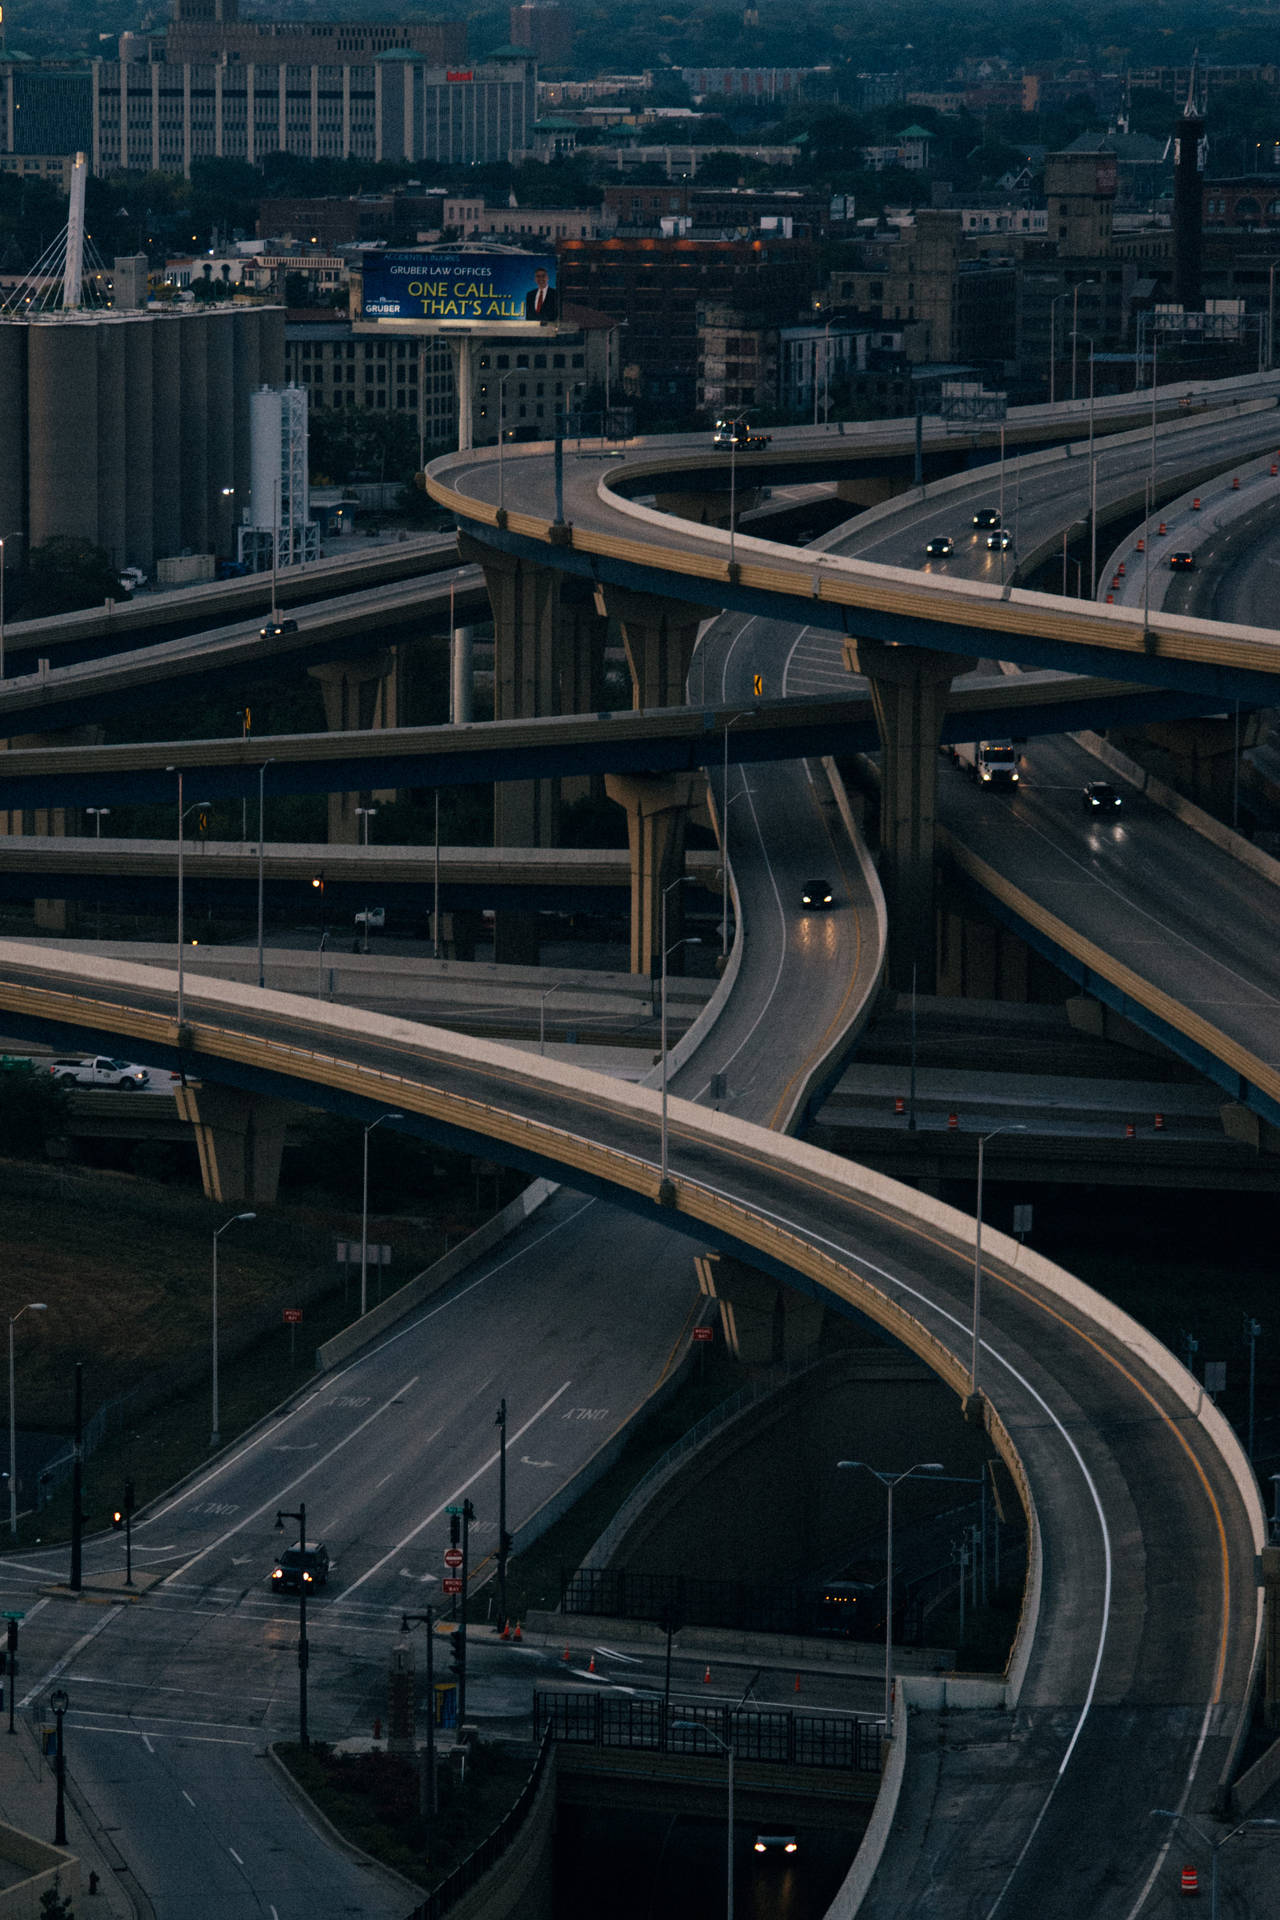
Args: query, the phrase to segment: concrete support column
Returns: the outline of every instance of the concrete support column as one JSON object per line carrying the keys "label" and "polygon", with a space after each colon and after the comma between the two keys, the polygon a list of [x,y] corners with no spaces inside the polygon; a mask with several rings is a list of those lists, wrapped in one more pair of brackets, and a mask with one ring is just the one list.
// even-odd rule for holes
{"label": "concrete support column", "polygon": [[[652,979],[661,967],[661,894],[682,870],[688,807],[702,776],[690,773],[668,774],[621,773],[605,775],[606,794],[626,809],[630,852],[631,928],[631,971]],[[668,941],[679,939],[679,922],[668,908]]]}
{"label": "concrete support column", "polygon": [[[339,732],[394,727],[397,723],[397,678],[395,649],[355,660],[330,662],[309,668],[310,673],[320,684],[324,701],[326,723],[330,731]],[[361,799],[358,792],[329,795],[328,842],[338,844],[356,844],[360,837],[355,808]],[[378,790],[373,798],[388,803],[395,799],[395,790]]]}
{"label": "concrete support column", "polygon": [[935,992],[936,954],[934,872],[937,752],[952,677],[972,664],[962,656],[862,640],[845,642],[848,665],[868,678],[881,743],[880,872],[888,909],[890,930],[889,982],[898,992],[911,990],[914,966],[917,990]]}
{"label": "concrete support column", "polygon": [[174,1089],[178,1116],[193,1125],[205,1196],[225,1204],[248,1202],[270,1204],[276,1201],[286,1124],[291,1111],[290,1103],[224,1086],[187,1083]]}
{"label": "concrete support column", "polygon": [[1260,1558],[1264,1598],[1264,1677],[1263,1708],[1265,1724],[1271,1732],[1280,1732],[1280,1545],[1263,1548]]}
{"label": "concrete support column", "polygon": [[821,1303],[808,1299],[729,1255],[707,1254],[696,1256],[695,1265],[702,1296],[719,1301],[722,1328],[727,1346],[737,1359],[747,1364],[768,1365],[792,1359],[814,1345],[820,1336],[824,1309]]}
{"label": "concrete support column", "polygon": [[633,705],[637,710],[685,705],[689,668],[700,624],[719,610],[610,585],[597,585],[594,595],[598,612],[618,620],[632,677]]}
{"label": "concrete support column", "polygon": [[[0,810],[0,836],[65,837],[68,831],[68,810],[62,807]],[[100,744],[103,730],[94,724],[15,737],[0,744],[3,748],[28,750]],[[43,932],[64,934],[74,929],[74,908],[64,898],[36,898],[33,903],[34,927]]]}
{"label": "concrete support column", "polygon": [[[459,534],[459,557],[482,567],[493,613],[495,637],[494,719],[521,719],[598,710],[602,702],[604,625],[587,588],[541,565]],[[587,791],[586,778],[571,782],[549,779],[503,782],[495,788],[494,843],[505,848],[557,845],[562,805]],[[504,910],[495,919],[495,959],[505,963],[537,963],[536,917]]]}

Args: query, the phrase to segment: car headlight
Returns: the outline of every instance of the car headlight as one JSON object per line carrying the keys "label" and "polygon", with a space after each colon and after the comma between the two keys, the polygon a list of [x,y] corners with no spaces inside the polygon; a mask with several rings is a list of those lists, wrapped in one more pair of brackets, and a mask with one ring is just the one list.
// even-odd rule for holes
{"label": "car headlight", "polygon": [[273,1569],[272,1578],[274,1580],[279,1580],[283,1578],[283,1569],[278,1566]]}
{"label": "car headlight", "polygon": [[304,1571],[301,1576],[304,1583],[308,1584],[312,1582],[313,1577],[311,1573]]}

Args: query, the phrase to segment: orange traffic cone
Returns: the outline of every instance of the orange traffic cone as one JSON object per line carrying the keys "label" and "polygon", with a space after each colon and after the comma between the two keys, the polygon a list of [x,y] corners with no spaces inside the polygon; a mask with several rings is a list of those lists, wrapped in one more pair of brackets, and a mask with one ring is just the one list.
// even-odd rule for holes
{"label": "orange traffic cone", "polygon": [[511,1637],[511,1628],[509,1622],[504,1622],[500,1637],[502,1640],[509,1640]]}
{"label": "orange traffic cone", "polygon": [[1193,498],[1192,506],[1192,510],[1197,511],[1201,510],[1201,501],[1199,496]]}
{"label": "orange traffic cone", "polygon": [[704,1684],[709,1684],[711,1680],[711,1674],[709,1664],[705,1667],[704,1676]]}
{"label": "orange traffic cone", "polygon": [[565,1663],[569,1663],[571,1658],[570,1649],[567,1644],[563,1649],[562,1660]]}
{"label": "orange traffic cone", "polygon": [[589,1661],[588,1673],[595,1673],[596,1669],[594,1654],[592,1654]]}
{"label": "orange traffic cone", "polygon": [[1232,485],[1232,490],[1240,490],[1240,480],[1238,476],[1233,478]]}
{"label": "orange traffic cone", "polygon": [[513,1638],[516,1643],[522,1643],[522,1632],[521,1623],[517,1621],[514,1631]]}

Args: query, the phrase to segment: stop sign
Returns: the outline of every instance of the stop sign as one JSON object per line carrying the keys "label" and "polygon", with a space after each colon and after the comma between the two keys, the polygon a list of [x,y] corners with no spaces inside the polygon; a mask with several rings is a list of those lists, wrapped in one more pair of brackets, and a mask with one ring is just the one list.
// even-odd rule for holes
{"label": "stop sign", "polygon": [[462,1551],[459,1547],[451,1546],[444,1551],[444,1564],[452,1569],[462,1566],[463,1556]]}

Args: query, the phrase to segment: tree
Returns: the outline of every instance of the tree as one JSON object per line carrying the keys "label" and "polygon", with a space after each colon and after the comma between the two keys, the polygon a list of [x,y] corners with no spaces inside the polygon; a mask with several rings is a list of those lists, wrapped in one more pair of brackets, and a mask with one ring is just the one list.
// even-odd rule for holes
{"label": "tree", "polygon": [[0,1060],[0,1153],[13,1158],[42,1158],[50,1141],[65,1134],[70,1108],[70,1091],[46,1072],[37,1070],[30,1061],[18,1059]]}
{"label": "tree", "polygon": [[23,578],[21,609],[24,618],[33,619],[98,605],[109,598],[120,600],[128,597],[106,550],[85,539],[68,536],[54,536],[31,550]]}

